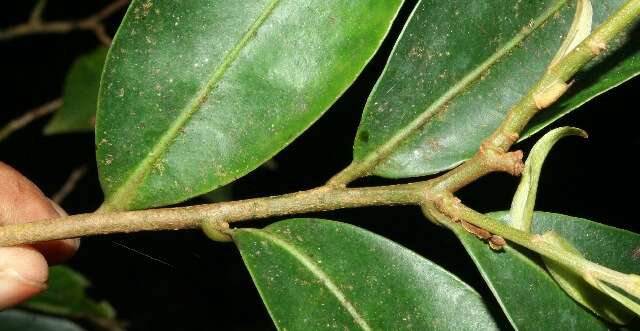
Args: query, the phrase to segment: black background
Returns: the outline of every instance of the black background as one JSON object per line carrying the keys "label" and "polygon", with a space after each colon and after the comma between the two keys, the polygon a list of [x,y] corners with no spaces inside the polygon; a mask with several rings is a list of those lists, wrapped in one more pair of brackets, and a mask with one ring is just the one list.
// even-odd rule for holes
{"label": "black background", "polygon": [[[81,251],[68,263],[93,281],[92,295],[109,300],[132,330],[201,330],[205,329],[242,330],[268,330],[274,328],[234,245],[210,242],[198,230],[106,236],[83,239]],[[639,177],[636,156],[640,140],[637,135],[639,78],[598,98],[555,124],[581,127],[589,132],[590,140],[568,139],[559,143],[546,161],[540,185],[536,209],[581,217],[632,230],[637,228],[637,192]],[[307,189],[323,184],[329,177],[347,165],[351,158],[351,146],[366,98],[382,69],[401,26],[396,24],[382,49],[353,86],[312,128],[275,157],[276,169],[260,168],[237,181],[233,187],[233,199],[239,199],[284,193]],[[29,36],[0,44],[2,83],[0,123],[4,123],[26,111],[59,96],[66,72],[77,55],[91,51],[99,44],[92,33],[79,31],[63,35]],[[63,184],[71,170],[86,163],[91,169],[62,206],[70,213],[90,212],[98,207],[102,198],[95,167],[93,134],[78,134],[43,137],[40,132],[47,119],[41,119],[0,143],[0,160],[9,163],[34,181],[50,196]],[[470,284],[489,299],[490,294],[468,256],[450,233],[425,221],[417,207],[395,207],[391,208],[368,208],[309,215],[356,224],[396,241],[443,266]],[[499,173],[480,180],[458,193],[464,202],[482,212],[508,209],[518,180]],[[45,19],[81,18],[96,11],[107,1],[51,1],[45,12]],[[26,20],[33,4],[29,1],[3,1],[0,5],[0,26],[9,26]],[[122,16],[122,12],[107,21],[109,32],[112,36]],[[356,185],[385,184],[386,180],[370,178],[358,181]],[[398,22],[405,20],[416,1],[408,1]],[[527,151],[535,139],[531,139],[516,146]],[[254,222],[255,227],[267,222]],[[120,245],[140,251],[136,253]],[[190,204],[204,201],[195,199]]]}

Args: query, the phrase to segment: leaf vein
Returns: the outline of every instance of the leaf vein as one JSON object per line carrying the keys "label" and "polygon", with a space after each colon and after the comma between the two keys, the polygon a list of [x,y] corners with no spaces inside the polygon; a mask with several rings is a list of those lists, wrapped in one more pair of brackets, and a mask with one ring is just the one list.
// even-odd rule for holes
{"label": "leaf vein", "polygon": [[273,243],[282,248],[296,259],[314,275],[336,298],[343,307],[351,316],[358,325],[364,330],[368,331],[372,330],[371,328],[363,317],[346,297],[346,296],[334,282],[330,278],[325,272],[314,263],[312,259],[298,250],[292,245],[285,240],[278,237],[265,231],[244,229],[243,231],[249,231],[256,235],[271,241]]}
{"label": "leaf vein", "polygon": [[210,94],[222,79],[230,67],[238,58],[243,50],[255,36],[257,32],[271,15],[278,4],[281,0],[272,0],[262,11],[260,15],[238,41],[229,51],[225,56],[221,64],[216,67],[207,83],[196,95],[185,108],[180,111],[179,115],[166,132],[161,136],[156,144],[138,166],[134,170],[124,183],[101,208],[101,210],[124,209],[129,205],[136,192],[154,165],[164,154],[169,147],[184,128],[195,113],[200,110]]}
{"label": "leaf vein", "polygon": [[364,173],[369,171],[376,166],[390,155],[404,142],[418,131],[432,118],[447,109],[447,104],[470,87],[470,86],[487,72],[505,56],[541,26],[564,6],[569,1],[565,0],[559,0],[551,7],[544,12],[529,25],[520,31],[501,48],[479,65],[468,73],[459,81],[444,93],[421,113],[417,118],[412,121],[404,128],[400,130],[390,138],[387,142],[370,152],[359,162],[360,166],[356,166]]}

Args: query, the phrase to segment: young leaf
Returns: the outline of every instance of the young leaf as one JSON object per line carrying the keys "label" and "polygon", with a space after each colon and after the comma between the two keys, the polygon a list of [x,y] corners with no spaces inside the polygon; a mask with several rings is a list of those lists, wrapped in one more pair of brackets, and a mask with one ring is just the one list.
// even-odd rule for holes
{"label": "young leaf", "polygon": [[94,320],[99,319],[114,320],[115,316],[115,312],[111,306],[105,301],[96,301],[92,299],[87,295],[86,291],[90,284],[86,278],[77,272],[65,266],[50,267],[48,285],[47,290],[26,302],[22,306],[26,308],[43,312],[49,314],[58,315],[66,317],[84,319],[86,318]]}
{"label": "young leaf", "polygon": [[25,330],[32,331],[83,331],[82,328],[70,321],[64,319],[53,317],[17,310],[9,310],[0,312],[0,326],[2,326],[2,330],[11,331],[21,331]]}
{"label": "young leaf", "polygon": [[563,43],[554,57],[549,66],[550,67],[555,65],[587,37],[591,32],[593,13],[593,9],[590,0],[577,0],[576,11],[572,24],[569,31],[564,39]]}
{"label": "young leaf", "polygon": [[94,131],[99,85],[103,67],[107,52],[107,48],[100,48],[88,54],[78,57],[72,66],[65,80],[63,96],[63,105],[55,114],[44,129],[44,134],[48,135],[75,132],[90,131]]}
{"label": "young leaf", "polygon": [[[376,166],[372,174],[393,178],[428,175],[453,167],[473,155],[477,150],[482,140],[491,134],[503,119],[506,113],[544,72],[570,28],[575,12],[575,1],[522,1],[506,7],[503,1],[448,1],[423,0],[416,8],[366,106],[354,145],[354,164],[364,167]],[[580,97],[580,103],[624,81],[638,70],[625,65],[615,72],[607,70],[615,61],[615,56],[608,56],[607,68],[600,68],[605,84],[585,79],[572,87],[590,88],[588,92]],[[594,5],[594,26],[598,25],[625,2],[621,0],[603,0]],[[621,45],[638,48],[633,42],[624,43],[625,37],[610,47],[614,49]],[[540,126],[550,124],[550,119]]]}
{"label": "young leaf", "polygon": [[275,223],[262,230],[252,229],[239,229],[234,231],[234,239],[261,295],[278,329],[288,330],[495,330],[497,327],[479,295],[467,285],[438,266],[389,240],[351,225],[324,220],[306,219],[294,219]]}
{"label": "young leaf", "polygon": [[[545,270],[540,259],[527,250],[513,245],[505,247],[503,252],[496,253],[485,244],[462,229],[458,229],[456,233],[478,268],[516,330],[566,329],[585,330],[610,330],[609,326],[569,297],[557,284]],[[640,273],[640,266],[634,257],[640,237],[638,234],[582,219],[553,213],[535,212],[533,216],[532,232],[540,234],[553,230],[564,237],[584,255],[587,259],[625,273]],[[509,219],[509,212],[491,213],[492,217],[505,221]]]}
{"label": "young leaf", "polygon": [[520,183],[514,195],[510,212],[510,218],[512,226],[521,230],[529,232],[536,198],[538,183],[542,166],[546,157],[551,149],[561,138],[571,135],[575,135],[587,138],[587,133],[581,129],[570,127],[562,127],[550,131],[541,138],[533,147],[526,161],[524,169],[522,173]]}
{"label": "young leaf", "polygon": [[106,197],[103,209],[136,209],[175,203],[210,191],[244,175],[272,157],[317,120],[354,80],[382,42],[403,1],[399,0],[380,1],[376,0],[348,1],[340,0],[180,1],[154,1],[134,0],[131,5],[115,38],[107,59],[99,96],[96,137],[100,178]]}

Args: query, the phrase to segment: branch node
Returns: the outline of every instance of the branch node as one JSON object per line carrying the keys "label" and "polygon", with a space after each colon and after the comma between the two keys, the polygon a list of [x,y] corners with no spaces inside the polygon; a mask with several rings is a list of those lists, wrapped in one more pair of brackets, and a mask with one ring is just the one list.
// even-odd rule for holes
{"label": "branch node", "polygon": [[479,239],[486,240],[491,249],[496,250],[500,250],[507,244],[504,238],[476,225],[470,223],[462,219],[459,211],[462,204],[458,198],[450,194],[440,194],[434,202],[435,206],[439,209],[439,211],[448,217],[455,223],[459,224],[464,230],[474,235]]}
{"label": "branch node", "polygon": [[488,243],[491,249],[498,251],[503,249],[503,248],[506,244],[506,242],[504,238],[500,236],[496,235],[491,235],[488,239]]}
{"label": "branch node", "polygon": [[607,49],[607,46],[605,42],[601,40],[596,38],[591,38],[587,43],[587,45],[589,49],[594,56],[596,56],[600,55],[603,51]]}
{"label": "branch node", "polygon": [[208,220],[202,221],[202,229],[205,234],[209,238],[214,241],[221,242],[232,242],[233,240],[230,234],[230,227],[228,222],[222,221]]}
{"label": "branch node", "polygon": [[[500,171],[508,173],[514,176],[519,176],[524,169],[524,164],[523,159],[524,155],[521,150],[510,152],[505,152],[499,148],[496,148],[489,139],[481,145],[478,153],[484,159],[484,163],[494,171]],[[504,138],[510,140],[517,140],[517,133]]]}
{"label": "branch node", "polygon": [[554,79],[550,84],[545,87],[538,93],[533,96],[534,103],[537,109],[540,110],[547,108],[557,101],[569,88],[574,82],[568,84],[563,81],[558,79]]}

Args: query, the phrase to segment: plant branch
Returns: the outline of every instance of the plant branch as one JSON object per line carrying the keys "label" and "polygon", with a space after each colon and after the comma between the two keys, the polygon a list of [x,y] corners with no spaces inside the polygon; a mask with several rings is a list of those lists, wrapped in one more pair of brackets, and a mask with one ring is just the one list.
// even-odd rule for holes
{"label": "plant branch", "polygon": [[[566,256],[537,241],[537,237],[499,223],[460,204],[452,195],[455,191],[490,172],[504,171],[517,176],[522,169],[522,152],[507,152],[530,119],[539,111],[559,98],[567,88],[566,82],[583,66],[602,51],[608,41],[630,24],[640,15],[640,0],[630,0],[575,49],[550,68],[539,81],[509,112],[503,123],[483,144],[475,156],[460,166],[437,178],[425,182],[369,188],[344,188],[347,182],[339,180],[317,189],[278,196],[196,206],[125,212],[85,214],[72,216],[54,220],[0,226],[0,246],[109,233],[196,228],[204,224],[219,224],[219,231],[225,232],[227,223],[302,213],[368,206],[393,205],[409,205],[434,206],[445,215],[457,217],[554,259],[569,262]],[[590,267],[594,273],[603,272],[600,266],[584,264],[575,267]],[[434,208],[423,208],[427,213]],[[608,282],[618,287],[618,283]]]}
{"label": "plant branch", "polygon": [[[452,195],[446,195],[436,203],[438,210],[447,217],[449,221],[447,226],[457,226],[450,224],[457,220],[463,220],[488,231],[509,239],[509,240],[568,267],[581,275],[586,275],[618,287],[640,299],[640,278],[635,275],[629,275],[615,271],[585,259],[581,255],[562,249],[552,243],[546,241],[543,236],[523,231],[493,219],[464,205]],[[442,215],[436,212],[433,216],[439,222],[444,224]]]}
{"label": "plant branch", "polygon": [[28,111],[21,116],[11,121],[2,128],[0,128],[0,142],[5,139],[14,132],[24,127],[30,123],[57,110],[62,106],[63,102],[62,98],[57,98],[42,105],[38,107]]}
{"label": "plant branch", "polygon": [[331,186],[345,186],[358,178],[370,175],[373,170],[393,153],[401,145],[417,132],[423,128],[425,124],[440,112],[456,97],[465,91],[468,86],[479,79],[495,64],[517,47],[539,27],[556,14],[568,1],[558,1],[546,10],[540,16],[531,21],[530,25],[517,33],[491,56],[462,78],[436,100],[431,103],[421,114],[386,142],[360,160],[355,160],[346,168],[331,178],[327,184]]}
{"label": "plant branch", "polygon": [[570,84],[565,83],[586,64],[601,53],[606,47],[607,42],[612,39],[635,21],[640,14],[640,0],[630,0],[604,22],[600,27],[555,65],[549,68],[539,81],[530,89],[516,105],[512,107],[498,129],[486,140],[475,156],[466,162],[437,179],[435,184],[436,190],[454,192],[488,173],[491,169],[486,166],[487,160],[486,151],[490,150],[494,153],[506,153],[518,139],[521,132],[534,115],[552,104],[566,92]]}
{"label": "plant branch", "polygon": [[46,1],[39,1],[34,7],[28,21],[0,31],[0,41],[5,41],[25,36],[39,34],[61,34],[70,32],[76,30],[87,30],[92,31],[103,44],[108,45],[111,43],[111,39],[106,33],[102,21],[117,12],[128,4],[131,0],[115,0],[96,13],[83,19],[78,20],[60,21],[53,21],[47,22],[42,20],[42,14],[46,5]]}
{"label": "plant branch", "polygon": [[0,246],[10,246],[19,244],[101,234],[120,233],[154,230],[173,230],[199,228],[204,221],[221,223],[221,230],[225,230],[222,224],[270,217],[357,207],[387,205],[402,205],[417,204],[424,199],[424,184],[404,184],[370,188],[320,188],[278,196],[176,208],[166,208],[123,212],[82,214],[55,219],[30,223],[12,224],[0,227]]}

